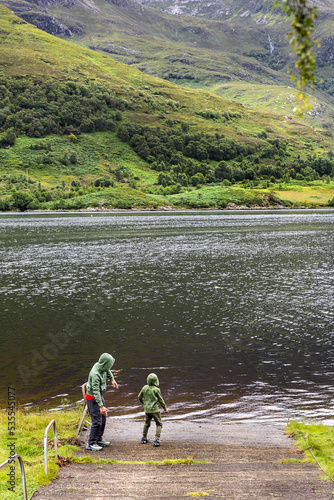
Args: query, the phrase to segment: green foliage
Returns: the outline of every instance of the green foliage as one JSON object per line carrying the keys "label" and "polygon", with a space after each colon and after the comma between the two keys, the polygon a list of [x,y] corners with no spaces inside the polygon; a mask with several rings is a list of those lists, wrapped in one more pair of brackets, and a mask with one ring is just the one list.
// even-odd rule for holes
{"label": "green foliage", "polygon": [[14,209],[18,209],[22,212],[27,210],[33,200],[31,194],[23,191],[14,191],[12,195],[12,206]]}
{"label": "green foliage", "polygon": [[115,120],[121,121],[122,117],[122,111],[128,107],[128,103],[102,84],[93,83],[87,80],[86,83],[78,83],[69,79],[60,83],[49,78],[43,81],[31,79],[3,78],[3,86],[6,90],[6,98],[0,101],[0,126],[7,130],[6,134],[1,138],[1,145],[14,145],[16,137],[23,133],[31,137],[42,137],[50,134],[59,133],[69,134],[69,140],[73,143],[77,143],[78,137],[73,132],[80,133],[74,126],[85,132],[89,132],[109,130],[115,131]]}
{"label": "green foliage", "polygon": [[[219,182],[224,180],[240,182],[246,180],[257,182],[257,179],[267,179],[274,183],[278,179],[294,177],[301,179],[308,178],[313,181],[318,176],[331,175],[334,167],[334,161],[330,155],[317,156],[313,155],[295,162],[290,161],[281,166],[282,160],[287,157],[287,144],[277,139],[269,139],[267,132],[263,131],[257,134],[262,141],[251,145],[225,137],[225,134],[183,133],[181,129],[150,127],[124,121],[118,129],[117,135],[123,141],[127,142],[140,157],[149,162],[152,169],[161,172],[158,177],[158,185],[165,187],[178,183],[183,186]],[[122,178],[121,170],[116,170],[116,178],[119,182]]]}
{"label": "green foliage", "polygon": [[200,185],[205,183],[205,178],[203,174],[199,172],[198,172],[190,178],[190,181],[191,185],[196,186]]}
{"label": "green foliage", "polygon": [[75,135],[74,134],[70,134],[68,137],[69,141],[70,141],[75,144],[78,142],[78,137]]}
{"label": "green foliage", "polygon": [[[158,183],[164,186],[179,182],[182,186],[190,183],[220,182],[223,178],[242,180],[245,176],[239,166],[233,169],[229,166],[224,170],[221,162],[216,171],[209,161],[217,162],[222,160],[227,161],[241,157],[252,156],[256,151],[256,147],[230,139],[221,134],[184,133],[179,129],[175,130],[170,128],[151,127],[125,122],[118,128],[117,136],[123,141],[127,142],[141,158],[150,162],[153,169],[161,172],[166,171],[170,172],[169,176],[160,174]],[[269,151],[272,156],[282,146],[275,144],[260,154],[267,156]],[[201,177],[194,177],[199,173]],[[249,178],[254,178],[255,174]],[[116,170],[116,179],[118,174]]]}
{"label": "green foliage", "polygon": [[94,181],[94,186],[99,187],[112,187],[114,186],[114,182],[109,178],[107,177],[103,177],[105,178],[99,178]]}
{"label": "green foliage", "polygon": [[[302,115],[311,109],[311,105],[308,101],[305,90],[309,86],[313,87],[316,80],[315,76],[316,62],[316,58],[313,49],[316,42],[312,39],[312,34],[315,28],[314,21],[317,16],[317,10],[316,6],[311,6],[307,0],[279,0],[282,5],[285,12],[292,17],[292,21],[291,25],[292,29],[288,35],[290,44],[296,54],[298,59],[295,65],[299,72],[299,78],[297,81],[297,87],[299,90],[299,99],[301,103],[296,110],[297,114]],[[292,80],[295,78],[293,74]]]}
{"label": "green foliage", "polygon": [[266,51],[258,51],[252,50],[245,54],[249,57],[253,57],[258,61],[266,65],[270,68],[275,70],[279,70],[283,69],[287,62],[287,58],[283,50],[276,47],[273,54]]}
{"label": "green foliage", "polygon": [[11,205],[8,200],[1,200],[0,198],[0,211],[9,211],[11,209]]}
{"label": "green foliage", "polygon": [[129,178],[131,174],[130,170],[126,167],[122,166],[119,166],[115,171],[115,176],[117,181],[119,182],[123,182],[125,178],[126,179]]}
{"label": "green foliage", "polygon": [[5,134],[1,134],[0,137],[0,146],[3,147],[9,147],[14,146],[16,138],[16,133],[14,127],[10,127]]}
{"label": "green foliage", "polygon": [[168,173],[160,173],[158,177],[158,185],[162,185],[164,187],[168,186],[174,183],[171,177]]}

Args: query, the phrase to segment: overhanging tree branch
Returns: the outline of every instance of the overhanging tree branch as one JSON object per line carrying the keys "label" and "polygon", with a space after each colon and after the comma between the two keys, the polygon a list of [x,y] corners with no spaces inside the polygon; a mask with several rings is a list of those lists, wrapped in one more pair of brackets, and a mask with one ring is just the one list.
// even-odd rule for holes
{"label": "overhanging tree branch", "polygon": [[[290,44],[298,59],[295,65],[299,73],[297,84],[299,104],[294,111],[300,116],[312,108],[308,100],[306,93],[306,88],[313,88],[316,81],[315,75],[316,63],[316,57],[313,48],[317,43],[319,47],[319,42],[312,39],[312,35],[315,28],[314,22],[317,16],[317,6],[311,6],[307,0],[276,0],[274,5],[281,5],[286,13],[292,18],[291,29],[287,36]],[[290,80],[295,80],[296,76],[292,75]]]}

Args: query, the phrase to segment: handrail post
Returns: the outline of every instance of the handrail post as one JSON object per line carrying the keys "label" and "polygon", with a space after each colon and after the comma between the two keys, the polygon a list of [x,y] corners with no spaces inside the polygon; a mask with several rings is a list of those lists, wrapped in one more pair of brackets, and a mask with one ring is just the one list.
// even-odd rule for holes
{"label": "handrail post", "polygon": [[56,423],[54,419],[48,424],[48,425],[45,430],[44,437],[44,469],[46,477],[48,474],[48,444],[47,442],[48,432],[52,424],[53,425],[54,435],[54,437],[55,459],[58,455],[57,444],[57,436]]}
{"label": "handrail post", "polygon": [[10,464],[17,458],[19,461],[21,472],[22,486],[23,490],[24,500],[28,500],[27,494],[26,479],[25,473],[24,464],[23,460],[20,454],[15,454],[14,456],[8,459],[3,463],[0,465],[0,469],[1,469],[7,465]]}
{"label": "handrail post", "polygon": [[86,389],[88,382],[87,382],[82,385],[82,393],[84,401],[84,405],[82,413],[77,429],[75,439],[78,439],[84,424],[85,417],[88,410],[86,402]]}
{"label": "handrail post", "polygon": [[78,425],[77,428],[75,439],[78,439],[80,435],[82,429],[84,425],[85,416],[86,416],[88,409],[86,403],[85,401],[83,411]]}

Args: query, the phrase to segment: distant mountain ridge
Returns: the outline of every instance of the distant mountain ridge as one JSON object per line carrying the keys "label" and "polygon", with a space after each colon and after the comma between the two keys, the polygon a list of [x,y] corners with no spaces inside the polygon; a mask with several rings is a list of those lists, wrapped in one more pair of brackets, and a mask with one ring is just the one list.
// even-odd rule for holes
{"label": "distant mountain ridge", "polygon": [[205,17],[209,19],[223,19],[225,20],[235,16],[247,17],[259,14],[264,15],[272,11],[272,2],[267,0],[214,0],[200,0],[202,1],[194,0],[134,0],[143,5],[147,5],[158,8],[174,15],[188,15],[198,17]]}
{"label": "distant mountain ridge", "polygon": [[[241,19],[251,18],[259,24],[269,22],[262,17],[272,13],[274,9],[272,0],[134,0],[138,3],[157,8],[174,15],[183,15],[199,17],[205,17],[209,19],[231,19],[237,17]],[[334,14],[334,0],[318,0],[310,2],[316,5],[321,13]]]}

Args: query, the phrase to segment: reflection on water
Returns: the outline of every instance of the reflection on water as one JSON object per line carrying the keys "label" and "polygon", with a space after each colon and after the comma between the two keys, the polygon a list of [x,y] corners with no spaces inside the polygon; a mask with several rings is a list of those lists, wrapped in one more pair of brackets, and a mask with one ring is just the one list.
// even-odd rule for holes
{"label": "reflection on water", "polygon": [[[108,392],[106,400],[116,415],[135,415],[142,410],[137,401],[137,395],[150,371],[156,371],[173,418],[206,418],[227,420],[272,419],[279,421],[295,416],[323,418],[334,423],[333,390],[332,383],[334,370],[333,313],[334,213],[329,211],[297,212],[238,212],[95,215],[21,215],[0,217],[0,296],[2,362],[0,369],[1,384],[14,383],[21,403],[57,405],[65,394],[72,401],[80,398],[80,385],[85,381],[90,367],[102,352],[109,351],[115,356],[121,390]],[[2,393],[6,401],[6,386]]]}

